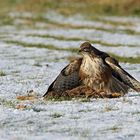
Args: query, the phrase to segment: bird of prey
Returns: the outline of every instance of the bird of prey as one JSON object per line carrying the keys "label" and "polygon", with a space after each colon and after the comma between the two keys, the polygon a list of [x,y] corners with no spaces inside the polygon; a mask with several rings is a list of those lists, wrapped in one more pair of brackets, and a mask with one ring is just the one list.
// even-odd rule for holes
{"label": "bird of prey", "polygon": [[80,45],[80,51],[83,57],[82,58],[78,58],[73,61],[62,70],[58,76],[54,81],[49,87],[47,91],[44,95],[44,97],[46,97],[50,95],[65,96],[78,97],[82,95],[84,97],[113,97],[112,95],[116,95],[115,97],[121,96],[127,93],[130,88],[138,92],[140,91],[140,82],[139,82],[121,67],[116,59],[111,57],[110,55],[97,49],[90,44],[89,42],[86,42]]}
{"label": "bird of prey", "polygon": [[140,91],[140,82],[139,82],[133,77],[128,73],[121,67],[116,59],[111,57],[110,55],[97,49],[90,44],[89,42],[85,42],[80,46],[80,50],[83,56],[82,64],[81,64],[79,73],[82,83],[87,86],[90,87],[95,90],[100,92],[101,91],[105,92],[107,94],[113,94],[117,93],[121,95],[123,95],[127,93],[130,88],[131,88],[138,92]]}

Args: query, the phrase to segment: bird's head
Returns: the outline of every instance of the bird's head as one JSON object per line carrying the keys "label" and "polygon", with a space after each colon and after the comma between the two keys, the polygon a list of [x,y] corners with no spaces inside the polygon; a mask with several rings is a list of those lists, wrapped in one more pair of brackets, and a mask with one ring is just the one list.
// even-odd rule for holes
{"label": "bird's head", "polygon": [[79,52],[81,52],[83,56],[89,56],[93,58],[98,57],[99,57],[104,53],[100,51],[94,47],[88,42],[83,42],[85,43],[81,44]]}

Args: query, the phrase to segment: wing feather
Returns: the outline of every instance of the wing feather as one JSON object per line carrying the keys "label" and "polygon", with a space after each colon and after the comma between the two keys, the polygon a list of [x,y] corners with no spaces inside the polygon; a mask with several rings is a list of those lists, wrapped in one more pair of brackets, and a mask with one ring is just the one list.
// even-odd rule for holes
{"label": "wing feather", "polygon": [[68,64],[60,73],[57,77],[52,83],[49,87],[47,91],[43,96],[44,97],[49,93],[47,92],[54,91],[59,92],[63,92],[63,91],[71,89],[79,85],[79,72],[80,66],[82,62],[82,58],[78,58]]}
{"label": "wing feather", "polygon": [[127,72],[122,68],[121,67],[118,63],[119,62],[115,59],[110,57],[107,57],[105,60],[106,63],[111,67],[113,71],[113,75],[120,81],[124,83],[126,85],[138,92],[140,92],[140,82],[138,81]]}
{"label": "wing feather", "polygon": [[109,93],[121,93],[123,95],[127,93],[129,88],[129,87],[122,82],[117,79],[117,78],[112,75],[112,77],[110,81],[109,88]]}

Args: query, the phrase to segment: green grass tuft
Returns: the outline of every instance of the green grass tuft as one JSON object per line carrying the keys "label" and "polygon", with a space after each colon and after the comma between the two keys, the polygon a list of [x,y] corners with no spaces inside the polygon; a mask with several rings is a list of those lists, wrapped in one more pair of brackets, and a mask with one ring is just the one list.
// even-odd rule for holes
{"label": "green grass tuft", "polygon": [[78,49],[76,48],[59,48],[52,45],[36,44],[26,43],[25,42],[13,41],[4,41],[10,44],[15,44],[20,46],[29,47],[33,47],[42,48],[46,48],[51,50],[55,50],[66,51],[74,52],[78,52]]}
{"label": "green grass tuft", "polygon": [[0,71],[0,76],[6,76],[6,73],[2,71]]}
{"label": "green grass tuft", "polygon": [[55,118],[59,118],[63,116],[62,114],[58,113],[53,113],[55,114],[51,114],[50,117]]}
{"label": "green grass tuft", "polygon": [[124,57],[118,56],[114,54],[111,53],[110,55],[115,58],[121,62],[128,63],[137,64],[135,63],[140,63],[140,56],[136,57]]}
{"label": "green grass tuft", "polygon": [[[80,50],[77,48],[59,48],[52,45],[37,44],[26,43],[17,41],[6,41],[6,42],[11,44],[15,44],[26,47],[33,47],[42,48],[46,48],[52,50],[69,51],[70,52],[76,53]],[[116,55],[112,53],[110,53],[111,56],[115,58],[121,62],[130,63],[135,63],[133,64],[137,63],[140,63],[140,57],[139,56],[137,57],[124,57]]]}

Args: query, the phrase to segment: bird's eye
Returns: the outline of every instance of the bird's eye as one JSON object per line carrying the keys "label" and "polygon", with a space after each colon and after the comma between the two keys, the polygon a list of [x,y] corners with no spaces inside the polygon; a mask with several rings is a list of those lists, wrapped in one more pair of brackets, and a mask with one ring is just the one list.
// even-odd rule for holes
{"label": "bird's eye", "polygon": [[89,49],[88,48],[84,48],[83,51],[85,52],[89,52]]}

